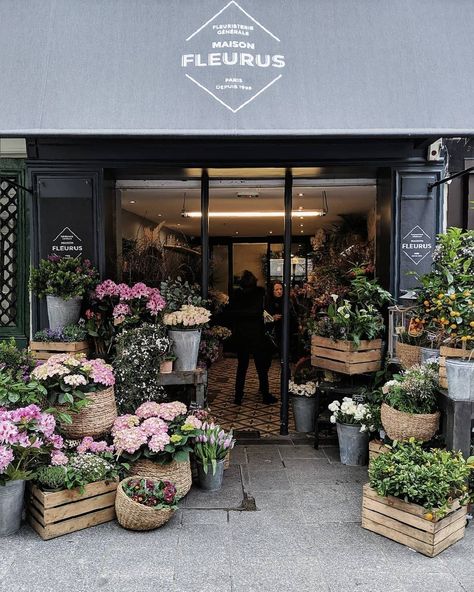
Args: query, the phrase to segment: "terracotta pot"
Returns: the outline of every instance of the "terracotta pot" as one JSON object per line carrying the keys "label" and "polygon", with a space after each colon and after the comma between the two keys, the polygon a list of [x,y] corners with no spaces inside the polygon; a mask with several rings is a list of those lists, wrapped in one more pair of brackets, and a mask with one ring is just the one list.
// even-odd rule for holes
{"label": "terracotta pot", "polygon": [[160,363],[160,374],[165,374],[172,373],[173,369],[173,360],[165,360]]}

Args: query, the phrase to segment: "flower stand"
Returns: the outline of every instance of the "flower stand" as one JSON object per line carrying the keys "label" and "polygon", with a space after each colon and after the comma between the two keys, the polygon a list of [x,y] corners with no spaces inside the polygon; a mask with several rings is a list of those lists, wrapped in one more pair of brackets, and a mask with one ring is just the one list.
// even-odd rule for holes
{"label": "flower stand", "polygon": [[64,490],[57,492],[45,492],[34,485],[29,486],[27,496],[27,518],[29,523],[44,541],[110,521],[115,518],[115,501],[117,485],[117,481],[99,481],[85,486],[82,495],[78,489],[70,490]]}
{"label": "flower stand", "polygon": [[29,345],[30,350],[33,356],[37,360],[47,360],[50,356],[61,353],[76,354],[85,354],[87,358],[89,351],[89,346],[87,341],[73,342],[49,342],[31,341]]}
{"label": "flower stand", "polygon": [[432,515],[426,512],[423,507],[391,496],[381,498],[367,483],[363,489],[362,527],[404,545],[429,557],[434,557],[464,537],[466,521],[467,508],[455,501],[447,515],[438,520],[432,519]]}
{"label": "flower stand", "polygon": [[381,369],[382,349],[382,340],[362,340],[358,346],[352,341],[334,340],[313,334],[311,344],[311,365],[327,370],[344,374],[353,375],[377,371]]}

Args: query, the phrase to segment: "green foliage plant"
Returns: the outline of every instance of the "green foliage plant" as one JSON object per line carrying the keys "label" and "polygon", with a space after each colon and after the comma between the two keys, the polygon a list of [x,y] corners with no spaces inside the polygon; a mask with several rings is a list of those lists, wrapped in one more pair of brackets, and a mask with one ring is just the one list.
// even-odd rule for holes
{"label": "green foliage plant", "polygon": [[160,283],[160,292],[166,302],[166,312],[169,313],[177,311],[184,305],[190,305],[206,307],[208,305],[208,301],[202,298],[200,291],[200,286],[197,284],[191,284],[178,276],[175,280],[169,279]]}
{"label": "green foliage plant", "polygon": [[395,375],[393,379],[387,382],[382,389],[385,396],[385,402],[396,410],[407,413],[414,414],[429,414],[437,411],[437,405],[436,394],[439,383],[437,365],[433,364],[425,364],[423,365],[415,365],[400,375]]}
{"label": "green foliage plant", "polygon": [[41,405],[47,397],[47,391],[45,387],[36,381],[32,380],[26,382],[25,380],[15,378],[10,374],[0,371],[0,407],[13,408],[24,407],[31,404]]}
{"label": "green foliage plant", "polygon": [[58,466],[48,465],[46,466],[42,466],[36,471],[35,480],[42,490],[61,490],[66,488],[66,480],[67,468],[64,466]]}
{"label": "green foliage plant", "polygon": [[31,354],[28,350],[18,348],[16,344],[15,340],[12,336],[9,340],[0,340],[0,371],[7,373],[16,378],[21,378],[27,379],[31,371],[35,366],[35,362]]}
{"label": "green foliage plant", "polygon": [[87,291],[95,286],[98,280],[98,272],[87,258],[83,260],[79,257],[72,258],[68,257],[60,257],[56,255],[52,255],[40,261],[38,268],[32,268],[30,274],[30,289],[40,298],[44,298],[48,295],[55,296],[68,300],[77,297],[82,297]]}

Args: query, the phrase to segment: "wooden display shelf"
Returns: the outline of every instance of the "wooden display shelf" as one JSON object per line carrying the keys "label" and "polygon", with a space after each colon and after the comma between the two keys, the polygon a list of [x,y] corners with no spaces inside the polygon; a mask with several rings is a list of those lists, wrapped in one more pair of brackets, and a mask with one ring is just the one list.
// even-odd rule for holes
{"label": "wooden display shelf", "polygon": [[87,356],[89,352],[89,346],[87,341],[73,342],[43,342],[31,341],[29,345],[33,357],[38,360],[47,360],[50,356],[61,353],[76,354],[82,353]]}
{"label": "wooden display shelf", "polygon": [[324,369],[350,375],[360,374],[377,371],[381,369],[382,345],[382,340],[363,340],[357,346],[354,342],[339,340],[335,341],[331,339],[313,335],[311,342],[311,365]]}
{"label": "wooden display shelf", "polygon": [[467,508],[455,502],[447,515],[438,520],[428,520],[426,516],[427,512],[422,506],[405,502],[401,499],[390,496],[386,497],[379,496],[367,483],[363,490],[362,527],[404,545],[429,557],[434,557],[464,537],[465,529]]}
{"label": "wooden display shelf", "polygon": [[77,489],[71,490],[64,490],[57,492],[45,492],[34,485],[29,486],[27,498],[27,516],[30,524],[44,541],[110,521],[115,518],[115,498],[118,481],[100,481],[86,485],[82,494]]}

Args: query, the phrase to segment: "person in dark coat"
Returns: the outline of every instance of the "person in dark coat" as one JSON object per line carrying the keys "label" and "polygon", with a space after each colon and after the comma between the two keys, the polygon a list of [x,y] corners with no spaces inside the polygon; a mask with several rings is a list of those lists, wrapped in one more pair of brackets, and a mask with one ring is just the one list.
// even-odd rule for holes
{"label": "person in dark coat", "polygon": [[[281,353],[281,348],[283,328],[283,284],[277,281],[273,284],[272,293],[267,300],[266,305],[266,310],[273,318],[273,332],[278,349]],[[290,299],[289,317],[290,321],[290,351],[293,352],[296,346],[296,338],[298,323],[297,315],[293,304]]]}
{"label": "person in dark coat", "polygon": [[263,316],[264,308],[265,292],[263,288],[257,286],[257,280],[252,272],[245,270],[242,275],[240,283],[240,288],[236,290],[230,303],[233,331],[232,337],[238,359],[235,388],[235,404],[240,405],[243,400],[246,375],[251,354],[252,354],[259,380],[260,390],[265,404],[274,404],[278,400],[270,394],[268,376],[269,365],[268,360],[270,355],[268,339],[266,335]]}

